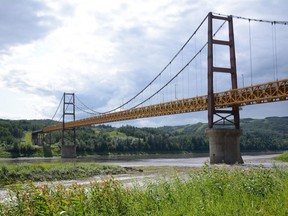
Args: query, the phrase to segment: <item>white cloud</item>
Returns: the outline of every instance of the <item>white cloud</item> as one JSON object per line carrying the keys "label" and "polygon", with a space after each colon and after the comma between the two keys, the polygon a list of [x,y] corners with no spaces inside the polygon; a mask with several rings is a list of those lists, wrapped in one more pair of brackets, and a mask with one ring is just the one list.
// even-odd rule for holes
{"label": "white cloud", "polygon": [[[140,90],[164,67],[192,33],[209,11],[246,16],[254,18],[259,18],[283,19],[286,15],[287,4],[280,1],[270,1],[263,5],[260,0],[248,3],[244,1],[236,1],[232,4],[228,1],[222,0],[216,4],[212,1],[193,1],[183,0],[171,1],[161,0],[157,1],[151,0],[146,1],[138,0],[134,1],[120,0],[92,1],[88,0],[80,1],[66,1],[46,0],[35,6],[35,15],[29,17],[42,28],[33,27],[34,36],[29,39],[9,44],[5,42],[5,49],[0,50],[0,83],[1,99],[7,101],[4,106],[0,106],[0,118],[46,118],[53,115],[63,92],[75,92],[88,105],[98,110],[103,111],[114,108],[132,97]],[[134,121],[133,123],[142,126],[149,125],[186,123],[200,120],[205,122],[206,116],[201,113],[195,115],[191,120],[186,115],[175,118],[171,117],[154,118]],[[241,74],[249,75],[249,63],[243,58],[247,57],[247,48],[243,48],[242,44],[248,40],[239,37],[239,50],[238,55],[240,64],[238,68]],[[174,84],[177,97],[182,97],[184,91],[180,86],[181,79],[193,82],[191,89],[196,89],[193,79],[186,75],[173,84],[169,93],[165,98],[174,98]],[[200,88],[205,79],[198,74],[195,84]],[[206,65],[204,55],[198,63],[198,71],[200,71],[200,64]],[[27,108],[20,108],[15,105],[21,101]],[[162,102],[163,97],[158,96],[153,102]],[[19,39],[22,33],[26,35],[26,31],[18,31]],[[177,64],[172,70],[181,65],[181,58]],[[280,109],[282,115],[288,114],[285,110]],[[279,72],[281,77],[285,77],[284,72]],[[153,86],[150,93],[158,89]],[[285,38],[287,33],[278,37]],[[279,63],[285,61],[279,57]],[[279,64],[282,71],[285,66]],[[276,2],[281,6],[276,8]],[[260,67],[255,64],[255,70]],[[204,91],[200,89],[197,94]],[[167,79],[162,77],[162,82]],[[267,13],[273,10],[273,14]],[[57,19],[57,25],[53,25]],[[199,42],[202,36],[197,38]],[[189,58],[186,54],[183,58]],[[202,33],[206,35],[206,30]],[[186,87],[190,85],[185,83]]]}

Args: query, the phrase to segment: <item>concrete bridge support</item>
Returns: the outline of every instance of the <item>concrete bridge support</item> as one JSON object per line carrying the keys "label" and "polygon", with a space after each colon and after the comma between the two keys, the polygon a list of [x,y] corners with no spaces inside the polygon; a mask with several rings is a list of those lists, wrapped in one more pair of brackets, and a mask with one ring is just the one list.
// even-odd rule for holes
{"label": "concrete bridge support", "polygon": [[228,164],[243,163],[243,160],[240,151],[240,136],[243,134],[241,129],[219,128],[207,128],[206,131],[206,135],[207,134],[209,139],[210,159],[210,164],[224,163]]}
{"label": "concrete bridge support", "polygon": [[62,145],[61,148],[61,158],[75,158],[77,157],[76,150],[76,145]]}

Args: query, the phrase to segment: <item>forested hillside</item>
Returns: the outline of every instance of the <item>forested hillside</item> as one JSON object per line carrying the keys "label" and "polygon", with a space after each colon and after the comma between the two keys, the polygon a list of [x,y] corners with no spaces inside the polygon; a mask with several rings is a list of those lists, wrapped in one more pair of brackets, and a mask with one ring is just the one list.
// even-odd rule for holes
{"label": "forested hillside", "polygon": [[55,122],[48,120],[6,120],[0,119],[0,157],[8,157],[31,156],[44,156],[43,148],[38,146],[33,146],[31,138],[31,132],[38,129],[42,128],[48,125],[55,124]]}
{"label": "forested hillside", "polygon": [[[77,129],[77,152],[80,154],[89,154],[115,152],[166,152],[191,151],[196,152],[209,150],[208,140],[205,134],[205,130],[208,124],[200,123],[191,125],[175,126],[167,126],[156,128],[139,128],[127,125],[119,128],[115,128],[108,125],[102,125],[90,127],[86,127]],[[281,150],[288,150],[288,117],[270,117],[263,119],[242,119],[241,124],[244,134],[241,138],[241,150],[252,151]],[[29,156],[34,155],[37,150],[41,157],[42,147],[33,146],[31,142],[31,131],[39,129],[49,124],[56,123],[49,120],[22,120],[16,121],[4,120],[0,120],[0,144],[3,157],[3,152],[11,153],[12,156]],[[52,132],[52,143],[55,150],[61,141],[61,132]]]}

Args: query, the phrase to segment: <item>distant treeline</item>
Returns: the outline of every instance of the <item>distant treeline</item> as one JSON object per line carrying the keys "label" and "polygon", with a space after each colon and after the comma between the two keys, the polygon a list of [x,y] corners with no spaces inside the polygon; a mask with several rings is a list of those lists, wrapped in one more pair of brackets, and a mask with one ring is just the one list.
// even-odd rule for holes
{"label": "distant treeline", "polygon": [[[178,151],[201,152],[209,150],[208,140],[205,134],[205,130],[208,124],[202,123],[196,123],[198,124],[179,126],[167,126],[156,128],[139,128],[129,125],[116,128],[110,126],[104,125],[85,127],[77,129],[77,152],[80,154],[89,154],[113,152],[161,152]],[[263,119],[242,119],[241,124],[244,134],[241,138],[241,151],[263,151],[288,150],[288,117],[270,117]],[[39,129],[49,124],[55,123],[48,120],[22,120],[16,121],[0,120],[0,144],[8,151],[20,151],[24,145],[27,150],[27,138],[25,142],[24,136],[27,132]],[[53,132],[51,140],[53,144],[60,144],[61,136],[61,132]]]}

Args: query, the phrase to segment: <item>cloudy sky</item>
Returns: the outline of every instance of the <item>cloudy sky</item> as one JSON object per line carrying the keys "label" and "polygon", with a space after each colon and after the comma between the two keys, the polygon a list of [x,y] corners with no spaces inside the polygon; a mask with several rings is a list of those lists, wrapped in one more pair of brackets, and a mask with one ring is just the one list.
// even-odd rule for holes
{"label": "cloudy sky", "polygon": [[[204,18],[210,11],[224,14],[276,21],[288,21],[288,4],[286,0],[272,0],[268,1],[256,0],[236,0],[232,1],[226,0],[213,1],[209,0],[105,0],[80,0],[0,0],[0,118],[9,119],[51,119],[64,92],[73,92],[88,106],[98,111],[103,112],[114,108],[132,97],[149,83],[166,65],[190,36]],[[253,84],[280,79],[288,78],[287,54],[288,46],[288,26],[278,25],[274,28],[269,24],[236,20],[234,21],[238,74],[238,86],[249,85],[252,77]],[[200,112],[166,117],[136,120],[117,124],[133,124],[137,126],[149,126],[176,125],[200,122],[207,122],[207,112]],[[288,102],[243,107],[240,117],[263,118],[269,116],[288,116]],[[188,87],[187,78],[184,74],[173,86],[174,97],[185,97],[184,93]],[[190,74],[190,79],[195,78],[194,86],[203,87],[193,94],[200,95],[205,87],[200,74]],[[199,33],[198,40],[198,45],[190,45],[194,48],[201,46],[206,36],[206,31],[204,36]],[[196,71],[201,72],[200,65],[206,64],[204,54],[196,67]],[[180,87],[182,78],[185,82],[184,87]],[[222,86],[220,77],[217,85]],[[252,60],[248,58],[251,50]],[[221,57],[222,49],[217,52]],[[249,43],[250,38],[252,42],[252,47]],[[158,102],[162,100],[158,95]],[[189,55],[186,52],[184,58]]]}

